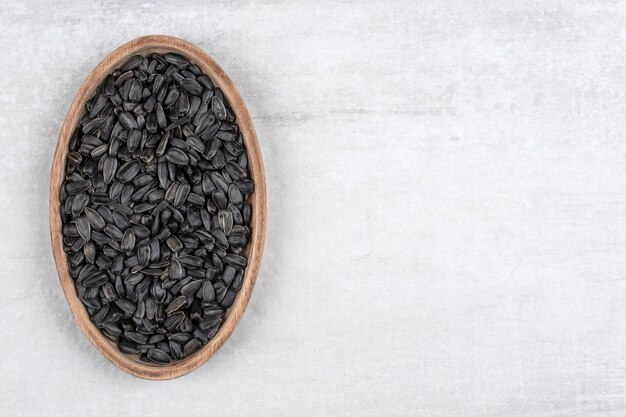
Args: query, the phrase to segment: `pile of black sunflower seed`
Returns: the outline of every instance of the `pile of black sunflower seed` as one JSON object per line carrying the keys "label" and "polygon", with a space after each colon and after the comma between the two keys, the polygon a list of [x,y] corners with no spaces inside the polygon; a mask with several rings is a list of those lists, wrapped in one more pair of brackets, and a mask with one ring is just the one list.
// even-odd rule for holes
{"label": "pile of black sunflower seed", "polygon": [[106,78],[86,105],[86,111],[71,139],[66,162],[66,177],[61,192],[64,245],[77,292],[95,325],[126,354],[138,354],[142,361],[165,364],[188,357],[215,336],[242,283],[247,260],[241,253],[250,239],[251,206],[245,202],[255,187],[247,172],[247,153],[233,113],[225,101],[222,93],[202,71],[181,55],[169,53],[164,55],[134,56]]}

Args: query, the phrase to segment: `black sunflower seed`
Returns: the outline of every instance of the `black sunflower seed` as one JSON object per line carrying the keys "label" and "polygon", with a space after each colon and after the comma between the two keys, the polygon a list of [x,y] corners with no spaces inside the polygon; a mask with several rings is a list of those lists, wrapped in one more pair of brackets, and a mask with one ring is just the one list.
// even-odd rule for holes
{"label": "black sunflower seed", "polygon": [[224,104],[221,99],[220,99],[216,96],[214,96],[211,100],[211,110],[218,120],[225,120],[227,116],[226,111]]}
{"label": "black sunflower seed", "polygon": [[189,333],[174,333],[169,336],[170,341],[172,341],[179,344],[183,344],[183,345],[193,338],[192,337]]}
{"label": "black sunflower seed", "polygon": [[96,247],[94,242],[90,241],[84,243],[83,250],[85,259],[88,263],[93,264],[95,260],[96,252]]}
{"label": "black sunflower seed", "polygon": [[176,191],[173,202],[174,207],[180,207],[187,199],[189,195],[191,188],[188,184],[179,184],[176,190]]}
{"label": "black sunflower seed", "polygon": [[129,314],[132,314],[136,309],[136,307],[135,303],[130,300],[126,298],[120,298],[113,301],[115,302],[115,303],[120,309]]}
{"label": "black sunflower seed", "polygon": [[177,237],[172,235],[167,238],[165,242],[168,247],[174,252],[179,252],[184,247],[181,241]]}
{"label": "black sunflower seed", "polygon": [[113,76],[112,75],[108,75],[105,79],[102,85],[102,92],[103,96],[108,97],[110,97],[114,95],[116,91],[115,88],[115,80]]}
{"label": "black sunflower seed", "polygon": [[235,185],[243,195],[249,195],[253,193],[254,191],[254,182],[253,182],[249,179],[243,179],[245,180],[237,181]]}
{"label": "black sunflower seed", "polygon": [[224,249],[228,248],[229,245],[228,240],[225,234],[221,229],[217,228],[210,230],[211,235],[214,237],[215,241],[215,245],[219,247]]}
{"label": "black sunflower seed", "polygon": [[226,286],[230,286],[234,278],[237,271],[234,267],[230,265],[226,265],[222,276],[222,280]]}
{"label": "black sunflower seed", "polygon": [[148,350],[147,354],[147,358],[154,362],[159,363],[165,364],[170,363],[172,359],[171,358],[167,353],[160,349],[153,348],[153,349]]}
{"label": "black sunflower seed", "polygon": [[185,270],[181,264],[178,260],[173,260],[170,264],[169,270],[170,276],[173,279],[177,280],[183,278],[185,275]]}
{"label": "black sunflower seed", "polygon": [[168,63],[176,65],[181,67],[186,65],[189,63],[188,62],[182,55],[174,53],[168,53],[163,56],[163,60]]}
{"label": "black sunflower seed", "polygon": [[173,356],[177,359],[183,359],[185,355],[182,347],[180,344],[170,340],[169,345],[170,350]]}
{"label": "black sunflower seed", "polygon": [[151,250],[149,245],[140,245],[137,249],[137,256],[139,264],[139,265],[143,266],[147,266],[150,262],[150,258]]}
{"label": "black sunflower seed", "polygon": [[139,55],[134,55],[127,61],[121,69],[122,72],[125,72],[131,70],[140,66],[143,60],[143,57]]}
{"label": "black sunflower seed", "polygon": [[118,116],[121,124],[124,128],[129,129],[137,129],[138,125],[136,120],[130,113],[126,111],[122,111]]}
{"label": "black sunflower seed", "polygon": [[244,178],[247,174],[246,175],[246,170],[244,169],[236,163],[234,163],[229,161],[227,162],[226,163],[226,171],[230,176],[232,178],[238,180]]}
{"label": "black sunflower seed", "polygon": [[185,318],[185,313],[181,311],[177,311],[168,316],[164,323],[165,330],[172,331],[176,329],[181,325]]}
{"label": "black sunflower seed", "polygon": [[224,192],[220,190],[217,190],[211,193],[212,199],[215,205],[216,206],[220,209],[224,209],[226,208],[228,204],[228,200]]}
{"label": "black sunflower seed", "polygon": [[233,217],[231,211],[227,209],[223,209],[218,212],[218,220],[220,229],[228,236],[232,230],[233,224]]}
{"label": "black sunflower seed", "polygon": [[246,267],[247,263],[247,259],[243,256],[235,254],[227,254],[224,258],[225,262],[237,268],[242,269]]}
{"label": "black sunflower seed", "polygon": [[242,209],[242,212],[243,222],[245,225],[249,225],[251,220],[251,207],[249,204],[245,204]]}
{"label": "black sunflower seed", "polygon": [[183,308],[187,305],[187,297],[183,295],[172,300],[165,309],[165,314],[170,315],[175,312],[182,309]]}
{"label": "black sunflower seed", "polygon": [[86,278],[82,281],[82,285],[87,288],[98,287],[108,282],[108,278],[107,274],[103,271],[99,271],[92,274]]}
{"label": "black sunflower seed", "polygon": [[166,95],[163,100],[163,107],[168,108],[174,104],[178,98],[179,94],[179,92],[178,88],[174,85],[170,85],[170,87]]}
{"label": "black sunflower seed", "polygon": [[172,147],[167,151],[165,155],[167,160],[177,165],[185,165],[189,163],[189,158],[184,152],[177,148]]}
{"label": "black sunflower seed", "polygon": [[123,234],[121,230],[116,226],[112,224],[108,224],[103,228],[104,233],[113,239],[119,241],[121,241],[123,237]]}
{"label": "black sunflower seed", "polygon": [[71,214],[75,217],[79,215],[84,211],[87,206],[89,202],[89,197],[87,193],[83,192],[75,195],[72,200],[71,209]]}
{"label": "black sunflower seed", "polygon": [[243,202],[243,196],[240,190],[236,185],[232,184],[230,184],[228,190],[228,195],[230,203],[235,204],[233,205],[240,206]]}
{"label": "black sunflower seed", "polygon": [[[181,294],[190,297],[197,293],[203,285],[203,281],[201,280],[192,280],[181,288]],[[204,277],[199,277],[202,278]]]}
{"label": "black sunflower seed", "polygon": [[123,333],[125,334],[124,335],[129,341],[134,342],[138,344],[145,344],[148,340],[148,336],[144,334],[140,333],[136,331],[127,331]]}
{"label": "black sunflower seed", "polygon": [[117,178],[120,182],[125,183],[130,181],[140,172],[141,168],[141,163],[137,161],[130,161],[125,163],[118,169],[117,174]]}
{"label": "black sunflower seed", "polygon": [[188,356],[194,353],[199,350],[202,344],[198,339],[192,339],[184,345],[184,356]]}
{"label": "black sunflower seed", "polygon": [[91,238],[91,226],[86,216],[82,216],[75,219],[75,223],[76,227],[78,233],[84,241],[89,241]]}
{"label": "black sunflower seed", "polygon": [[67,182],[65,188],[68,194],[72,195],[77,194],[81,192],[86,191],[91,187],[91,181],[87,180],[79,180],[77,181]]}
{"label": "black sunflower seed", "polygon": [[212,283],[208,280],[204,282],[202,289],[202,298],[204,302],[213,302],[215,299],[215,291]]}
{"label": "black sunflower seed", "polygon": [[181,80],[180,86],[191,94],[197,96],[202,94],[203,88],[196,80],[190,79],[186,79],[182,81]]}
{"label": "black sunflower seed", "polygon": [[131,354],[136,354],[138,351],[137,346],[134,344],[123,339],[119,341],[118,346],[120,350],[122,353]]}
{"label": "black sunflower seed", "polygon": [[220,304],[221,307],[228,308],[233,304],[237,291],[231,288],[229,288],[226,292],[226,293]]}

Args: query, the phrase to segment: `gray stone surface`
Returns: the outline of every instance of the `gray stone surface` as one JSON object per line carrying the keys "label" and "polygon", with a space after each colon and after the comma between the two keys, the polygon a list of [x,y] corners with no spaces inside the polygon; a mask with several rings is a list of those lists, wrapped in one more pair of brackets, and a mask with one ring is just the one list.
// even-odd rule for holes
{"label": "gray stone surface", "polygon": [[[617,1],[419,2],[240,1],[130,2],[6,1],[0,7],[0,266],[0,416],[374,416],[552,416],[626,416],[626,137],[625,110],[626,5]],[[111,50],[136,36],[155,33],[172,34],[197,43],[221,63],[241,90],[255,122],[265,158],[269,199],[267,248],[260,278],[244,320],[225,347],[201,369],[181,379],[159,383],[129,377],[106,361],[83,337],[65,302],[52,261],[47,213],[49,170],[58,132],[73,96],[90,70]]]}

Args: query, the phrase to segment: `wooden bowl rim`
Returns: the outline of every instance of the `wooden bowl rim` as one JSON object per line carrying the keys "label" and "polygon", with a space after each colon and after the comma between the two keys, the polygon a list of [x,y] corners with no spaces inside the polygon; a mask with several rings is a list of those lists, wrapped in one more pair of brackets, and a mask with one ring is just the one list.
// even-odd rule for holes
{"label": "wooden bowl rim", "polygon": [[[155,380],[171,379],[187,374],[205,363],[225,342],[237,326],[246,308],[258,275],[263,252],[266,227],[266,200],[265,177],[262,156],[254,127],[245,103],[231,80],[215,60],[202,49],[191,43],[178,38],[162,35],[152,35],[137,38],[115,49],[98,64],[80,87],[71,105],[61,130],[54,155],[51,174],[49,207],[52,248],[59,279],[69,305],[80,328],[91,343],[109,360],[121,369],[137,377]],[[222,91],[235,115],[242,134],[248,155],[250,175],[255,182],[255,190],[248,200],[252,207],[251,238],[246,249],[249,261],[244,274],[244,282],[220,329],[215,337],[190,357],[166,366],[149,365],[124,354],[96,328],[90,319],[86,309],[76,294],[75,285],[69,273],[67,256],[63,249],[59,194],[64,177],[65,161],[71,136],[84,110],[85,102],[94,95],[97,87],[105,77],[131,56],[137,54],[147,54],[154,52],[178,52],[200,67]]]}

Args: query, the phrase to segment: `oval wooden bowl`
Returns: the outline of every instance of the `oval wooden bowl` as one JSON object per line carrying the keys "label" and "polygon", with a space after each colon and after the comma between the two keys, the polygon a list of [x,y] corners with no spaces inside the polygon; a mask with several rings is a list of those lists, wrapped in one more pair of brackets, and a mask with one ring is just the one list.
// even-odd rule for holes
{"label": "oval wooden bowl", "polygon": [[[216,61],[200,48],[188,42],[174,37],[156,35],[138,38],[127,43],[112,52],[91,72],[75,96],[61,130],[52,165],[50,192],[50,222],[53,253],[61,284],[72,312],[81,329],[94,346],[108,359],[124,371],[141,378],[161,380],[182,376],[197,368],[209,359],[231,335],[245,311],[258,274],[263,251],[266,225],[266,194],[263,161],[253,124],[243,100],[233,83]],[[248,259],[243,284],[215,337],[189,358],[164,366],[153,365],[142,362],[139,358],[124,354],[92,323],[86,309],[76,294],[74,282],[69,272],[67,256],[63,249],[62,222],[59,195],[64,178],[65,162],[71,136],[85,110],[85,102],[93,96],[97,88],[107,75],[135,54],[148,55],[155,52],[160,53],[175,52],[183,55],[202,69],[222,91],[235,115],[247,150],[249,163],[249,174],[257,186],[248,201],[252,206],[251,239],[244,252]]]}

